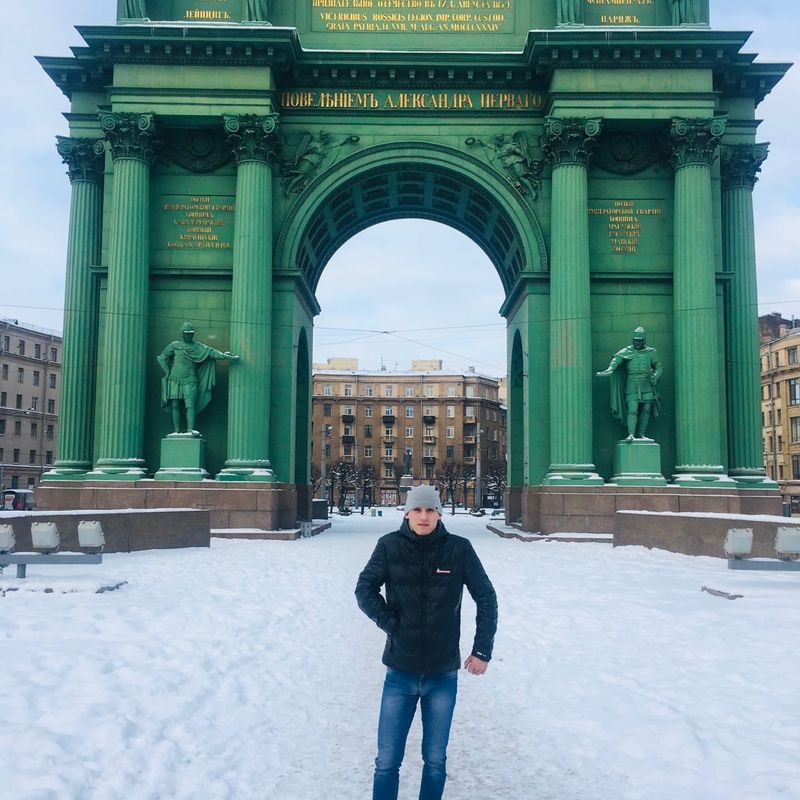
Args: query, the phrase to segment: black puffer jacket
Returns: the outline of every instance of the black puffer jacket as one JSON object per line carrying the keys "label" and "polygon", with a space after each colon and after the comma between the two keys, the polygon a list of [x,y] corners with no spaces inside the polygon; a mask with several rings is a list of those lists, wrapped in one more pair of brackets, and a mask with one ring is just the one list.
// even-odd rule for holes
{"label": "black puffer jacket", "polygon": [[[433,532],[425,536],[415,535],[405,519],[401,528],[380,538],[368,563],[358,578],[355,594],[360,609],[388,635],[382,661],[389,667],[402,671],[432,673],[458,670],[460,666],[459,643],[463,586],[467,588],[477,605],[476,630],[472,654],[485,661],[490,661],[497,624],[497,603],[495,591],[468,539],[450,534],[441,522]],[[385,600],[379,591],[385,585]]]}

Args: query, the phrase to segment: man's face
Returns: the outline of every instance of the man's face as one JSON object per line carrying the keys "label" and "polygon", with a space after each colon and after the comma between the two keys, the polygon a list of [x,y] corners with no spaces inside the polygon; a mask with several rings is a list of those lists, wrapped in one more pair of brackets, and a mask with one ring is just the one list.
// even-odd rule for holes
{"label": "man's face", "polygon": [[194,334],[194,332],[192,331],[184,331],[182,335],[185,342],[192,342]]}
{"label": "man's face", "polygon": [[645,338],[641,336],[633,337],[633,345],[635,349],[640,350],[644,349],[645,345]]}
{"label": "man's face", "polygon": [[406,517],[413,532],[421,536],[427,535],[434,531],[441,516],[439,512],[432,508],[415,508],[406,513]]}

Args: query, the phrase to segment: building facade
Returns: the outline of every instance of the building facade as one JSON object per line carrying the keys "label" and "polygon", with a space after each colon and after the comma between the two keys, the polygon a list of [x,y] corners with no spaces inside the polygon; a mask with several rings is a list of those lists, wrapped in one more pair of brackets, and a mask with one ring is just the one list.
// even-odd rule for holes
{"label": "building facade", "polygon": [[55,462],[61,378],[61,363],[62,339],[58,334],[13,320],[2,319],[0,323],[0,489],[35,489],[43,471]]}
{"label": "building facade", "polygon": [[800,326],[775,314],[760,318],[761,342],[761,397],[763,438],[766,470],[769,476],[778,482],[785,501],[790,501],[792,513],[800,513]]}
{"label": "building facade", "polygon": [[[351,464],[358,468],[371,466],[374,471],[374,489],[368,493],[375,504],[392,505],[400,501],[400,480],[405,476],[406,483],[435,483],[444,466],[460,468],[463,474],[474,474],[472,481],[455,489],[456,503],[475,503],[476,480],[483,500],[488,500],[488,475],[506,467],[506,407],[499,400],[499,384],[496,379],[471,371],[461,374],[431,369],[435,362],[412,362],[410,371],[402,372],[319,369],[314,371],[312,403],[312,466],[322,477],[339,464]],[[327,491],[323,482],[317,493],[322,497]]]}

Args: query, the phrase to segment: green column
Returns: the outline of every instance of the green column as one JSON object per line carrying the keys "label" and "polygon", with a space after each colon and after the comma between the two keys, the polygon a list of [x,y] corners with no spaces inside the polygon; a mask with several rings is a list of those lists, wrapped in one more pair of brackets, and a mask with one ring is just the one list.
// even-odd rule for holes
{"label": "green column", "polygon": [[550,439],[551,455],[548,473],[544,480],[545,485],[599,485],[603,483],[592,462],[592,371],[588,205],[588,166],[601,127],[600,120],[580,118],[559,119],[548,116],[542,140],[543,150],[552,167],[550,295]]}
{"label": "green column", "polygon": [[101,125],[109,142],[114,166],[103,348],[104,366],[100,376],[98,441],[97,448],[98,459],[90,476],[95,479],[136,480],[146,476],[147,472],[143,457],[149,260],[149,179],[154,150],[155,119],[152,114],[100,112]]}
{"label": "green column", "polygon": [[721,152],[722,198],[723,269],[731,274],[726,304],[726,372],[728,383],[728,413],[729,475],[743,487],[764,486],[767,482],[763,461],[760,390],[760,371],[756,263],[752,193],[761,165],[768,155],[768,144],[747,144],[723,147]]}
{"label": "green column", "polygon": [[57,137],[57,149],[68,169],[72,189],[66,271],[63,360],[59,428],[58,456],[53,469],[41,476],[46,480],[66,480],[80,478],[92,468],[93,387],[94,333],[95,325],[91,267],[100,261],[102,210],[102,185],[104,143],[99,139]]}
{"label": "green column", "polygon": [[675,169],[674,228],[674,319],[676,443],[676,472],[673,482],[696,486],[698,482],[731,483],[725,474],[722,462],[721,394],[720,373],[715,364],[720,345],[717,339],[717,311],[711,169],[726,123],[724,118],[687,120],[675,118],[671,125],[672,161]]}
{"label": "green column", "polygon": [[277,137],[277,115],[225,116],[225,128],[237,162],[237,178],[231,313],[231,350],[242,358],[231,370],[229,384],[227,461],[216,479],[223,481],[276,481],[269,459],[269,426],[271,359],[272,253],[272,159]]}

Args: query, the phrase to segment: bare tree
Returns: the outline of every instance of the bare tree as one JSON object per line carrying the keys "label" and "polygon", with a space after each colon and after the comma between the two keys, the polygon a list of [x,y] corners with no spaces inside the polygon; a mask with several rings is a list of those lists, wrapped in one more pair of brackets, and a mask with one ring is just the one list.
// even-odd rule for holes
{"label": "bare tree", "polygon": [[491,461],[484,473],[484,484],[487,492],[495,498],[495,505],[502,505],[507,485],[507,467],[505,461]]}
{"label": "bare tree", "polygon": [[[458,482],[462,489],[462,499],[464,507],[466,508],[468,504],[468,494],[469,484],[472,483],[474,488],[475,472],[474,467],[463,465],[457,465],[459,471]],[[475,504],[477,507],[478,503],[476,500]]]}
{"label": "bare tree", "polygon": [[312,497],[316,497],[320,489],[322,480],[322,476],[321,469],[316,464],[312,464],[310,470],[310,482],[312,493]]}
{"label": "bare tree", "polygon": [[460,475],[460,469],[459,465],[447,460],[435,474],[434,480],[439,491],[445,491],[450,499],[451,507],[451,514],[455,515],[456,492],[459,485]]}
{"label": "bare tree", "polygon": [[340,511],[346,508],[347,495],[357,487],[358,477],[358,470],[353,463],[345,462],[341,462],[337,464],[338,478],[338,487],[339,491],[338,500],[338,507]]}
{"label": "bare tree", "polygon": [[369,496],[369,506],[374,505],[374,492],[377,481],[377,477],[375,467],[370,464],[363,464],[358,471],[357,484],[361,490],[361,513],[363,516],[367,496]]}

